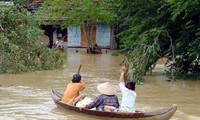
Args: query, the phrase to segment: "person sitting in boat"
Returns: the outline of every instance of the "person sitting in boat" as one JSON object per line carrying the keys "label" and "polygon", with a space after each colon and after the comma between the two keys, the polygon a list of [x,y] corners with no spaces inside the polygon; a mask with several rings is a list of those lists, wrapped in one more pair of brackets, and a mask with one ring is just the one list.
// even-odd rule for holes
{"label": "person sitting in boat", "polygon": [[66,89],[62,98],[62,101],[66,103],[71,105],[75,105],[80,99],[85,99],[83,98],[87,95],[81,94],[78,93],[83,90],[84,88],[85,90],[85,85],[83,81],[81,79],[81,75],[79,74],[74,74],[73,77],[72,82],[71,82],[68,84]]}
{"label": "person sitting in boat", "polygon": [[93,47],[90,45],[88,49],[87,48],[87,53],[98,54],[102,54],[101,48],[96,44],[95,43]]}
{"label": "person sitting in boat", "polygon": [[96,44],[95,44],[93,48],[94,53],[101,54],[102,54],[101,48]]}
{"label": "person sitting in boat", "polygon": [[93,53],[94,55],[93,47],[90,45],[87,50],[87,53]]}
{"label": "person sitting in boat", "polygon": [[[135,83],[134,81],[126,82],[125,84],[125,75],[127,71],[127,68],[124,66],[122,66],[121,70],[121,74],[119,80],[120,83],[119,84],[120,90],[122,94],[122,98],[121,103],[119,110],[119,112],[135,112],[135,105],[136,95],[137,97],[135,90]],[[109,106],[105,106],[104,110],[105,109],[109,109]]]}
{"label": "person sitting in boat", "polygon": [[85,107],[87,109],[91,109],[97,107],[95,108],[99,111],[104,111],[104,106],[109,106],[110,111],[114,111],[118,109],[119,105],[118,97],[115,94],[116,90],[109,82],[105,82],[105,83],[100,84],[97,86],[97,90],[101,93],[94,101]]}

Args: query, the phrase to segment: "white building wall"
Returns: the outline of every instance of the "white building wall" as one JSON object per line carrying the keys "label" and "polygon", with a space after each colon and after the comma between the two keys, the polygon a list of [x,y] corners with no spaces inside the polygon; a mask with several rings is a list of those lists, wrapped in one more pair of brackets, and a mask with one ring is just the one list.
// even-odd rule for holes
{"label": "white building wall", "polygon": [[69,27],[68,28],[68,46],[80,46],[81,40],[81,34],[80,27],[71,26]]}

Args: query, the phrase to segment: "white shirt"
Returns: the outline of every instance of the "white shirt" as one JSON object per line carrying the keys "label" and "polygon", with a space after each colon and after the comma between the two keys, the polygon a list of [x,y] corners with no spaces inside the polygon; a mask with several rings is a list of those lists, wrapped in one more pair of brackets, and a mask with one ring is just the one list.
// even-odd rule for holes
{"label": "white shirt", "polygon": [[122,93],[122,98],[121,102],[120,111],[125,112],[135,112],[135,104],[136,96],[136,92],[128,89],[128,88],[125,87],[125,83],[123,82],[122,81],[119,85],[120,89]]}

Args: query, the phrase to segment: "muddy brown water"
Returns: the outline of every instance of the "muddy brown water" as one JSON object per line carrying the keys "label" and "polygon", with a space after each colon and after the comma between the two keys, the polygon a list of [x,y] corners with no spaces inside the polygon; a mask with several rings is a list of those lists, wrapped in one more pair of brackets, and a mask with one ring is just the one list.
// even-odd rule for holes
{"label": "muddy brown water", "polygon": [[[90,54],[86,54],[85,50],[81,50],[77,53],[73,49],[67,51],[68,57],[67,63],[65,68],[61,70],[45,71],[40,71],[31,73],[15,74],[8,74],[0,75],[0,120],[69,120],[104,120],[108,118],[94,117],[96,116],[90,116],[71,111],[58,108],[56,106],[51,98],[50,93],[51,87],[63,93],[65,89],[68,82],[70,82],[72,75],[77,72],[80,64],[83,65],[80,72],[86,85],[86,88],[83,93],[88,94],[89,97],[93,98],[99,94],[96,88],[97,84],[109,81],[118,89],[118,82],[120,71],[121,66],[118,64],[123,60],[123,56],[113,56],[111,55],[113,51],[108,51],[108,53],[103,52],[103,54],[98,55]],[[170,106],[174,104],[178,104],[178,109],[174,115],[171,120],[200,120],[200,81],[192,81],[178,80],[174,82],[166,82],[167,78],[163,74],[163,68],[162,61],[160,61],[152,75],[147,75],[145,78],[145,83],[142,85],[137,85],[136,88],[137,95],[136,106],[137,109],[147,111],[155,110],[161,108]],[[121,97],[120,92],[116,92],[120,99]]]}

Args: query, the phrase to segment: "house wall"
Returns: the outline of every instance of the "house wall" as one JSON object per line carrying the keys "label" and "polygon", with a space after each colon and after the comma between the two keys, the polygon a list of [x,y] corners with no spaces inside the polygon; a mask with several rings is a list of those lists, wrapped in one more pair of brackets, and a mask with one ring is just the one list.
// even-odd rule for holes
{"label": "house wall", "polygon": [[75,46],[73,47],[78,46],[80,47],[81,38],[81,34],[80,27],[73,26],[69,26],[71,27],[68,27],[68,46]]}
{"label": "house wall", "polygon": [[[118,47],[119,43],[120,42],[116,42],[116,40],[114,37],[115,32],[114,31],[114,27],[111,27],[111,26],[104,23],[98,23],[95,31],[95,35],[93,36],[96,36],[94,40],[100,47],[110,48],[111,49],[115,49]],[[81,31],[80,27],[70,26],[64,34],[68,34],[67,35],[66,39],[63,44],[64,48],[71,47],[85,47],[87,46],[86,42],[83,41],[81,37]],[[47,26],[42,30],[47,30],[49,34],[50,42],[50,47],[55,43],[57,39],[57,35],[58,31],[54,29],[58,29],[57,28],[53,28],[54,25],[50,25],[48,26]],[[42,4],[41,0],[32,0],[32,2],[22,5],[31,13],[33,13],[40,8]],[[60,25],[61,23],[57,24],[55,25]],[[46,25],[41,25],[44,26]],[[49,26],[51,27],[50,29]],[[81,43],[82,41],[82,45]],[[63,35],[62,36],[63,38]]]}
{"label": "house wall", "polygon": [[110,38],[111,34],[111,31],[110,26],[104,23],[98,23],[97,28],[97,44],[102,47],[110,47],[110,46],[111,36]]}
{"label": "house wall", "polygon": [[[100,47],[105,48],[116,49],[115,44],[117,44],[113,38],[113,31],[110,25],[108,25],[104,23],[98,23],[96,29],[96,42]],[[86,46],[82,46],[81,42],[81,31],[80,27],[75,26],[72,26],[68,27],[65,34],[67,34],[67,40],[62,43],[62,44],[65,49],[69,47],[88,47]],[[55,43],[56,42],[58,38],[56,37],[61,37],[65,36],[61,34],[58,28],[57,27],[53,33],[53,43]]]}
{"label": "house wall", "polygon": [[[102,47],[108,47],[108,48],[110,47],[111,37],[111,30],[110,26],[104,23],[98,23],[97,25],[97,29],[96,40],[97,44]],[[72,26],[68,27],[68,47],[81,47],[81,32],[80,27],[79,27]]]}

